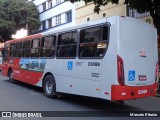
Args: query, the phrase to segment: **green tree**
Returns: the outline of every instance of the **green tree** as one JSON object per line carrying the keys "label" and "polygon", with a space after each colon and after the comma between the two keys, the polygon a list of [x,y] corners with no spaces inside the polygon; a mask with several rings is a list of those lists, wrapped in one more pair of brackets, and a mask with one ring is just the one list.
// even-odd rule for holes
{"label": "green tree", "polygon": [[30,34],[31,33],[32,33],[39,29],[40,24],[40,20],[39,20],[37,7],[31,1],[25,0],[0,0],[0,35],[2,39],[0,39],[0,41],[4,41],[12,39],[12,34],[14,34],[19,30],[23,28],[28,29]]}
{"label": "green tree", "polygon": [[[157,31],[160,38],[160,0],[123,0],[125,1],[124,4],[127,4],[130,8],[135,9],[140,13],[149,12],[150,12],[150,14],[153,19],[153,23],[157,29]],[[119,0],[67,0],[65,1],[69,1],[73,3],[76,2],[80,1],[84,1],[86,4],[90,2],[93,2],[95,6],[94,11],[95,12],[99,13],[101,5],[102,6],[104,6],[108,4],[108,3],[117,4],[119,3]]]}

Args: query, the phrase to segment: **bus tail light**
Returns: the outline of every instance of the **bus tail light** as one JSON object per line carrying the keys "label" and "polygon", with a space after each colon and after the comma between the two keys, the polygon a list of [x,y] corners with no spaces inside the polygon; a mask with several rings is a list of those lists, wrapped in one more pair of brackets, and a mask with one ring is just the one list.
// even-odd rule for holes
{"label": "bus tail light", "polygon": [[158,82],[159,76],[159,65],[157,61],[156,67],[156,71],[155,78],[155,82]]}
{"label": "bus tail light", "polygon": [[124,86],[125,85],[124,80],[124,67],[122,58],[119,56],[117,56],[117,71],[118,77],[118,81],[121,86]]}

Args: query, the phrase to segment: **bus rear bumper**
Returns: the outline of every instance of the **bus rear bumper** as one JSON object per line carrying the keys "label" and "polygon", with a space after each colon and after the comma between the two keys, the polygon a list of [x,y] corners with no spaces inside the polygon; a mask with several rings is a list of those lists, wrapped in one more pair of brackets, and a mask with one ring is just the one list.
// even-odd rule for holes
{"label": "bus rear bumper", "polygon": [[133,87],[129,86],[113,85],[112,84],[111,90],[112,88],[111,92],[112,90],[111,95],[111,100],[125,100],[134,99],[146,97],[150,96],[154,96],[158,93],[157,92],[158,83],[154,83],[154,84],[146,86],[131,86]]}

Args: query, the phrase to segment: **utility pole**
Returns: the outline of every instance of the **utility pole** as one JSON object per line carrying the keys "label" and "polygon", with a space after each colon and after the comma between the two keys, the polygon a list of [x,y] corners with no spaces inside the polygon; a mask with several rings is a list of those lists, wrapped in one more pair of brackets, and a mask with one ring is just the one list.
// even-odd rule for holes
{"label": "utility pole", "polygon": [[[26,25],[27,29],[27,37],[29,34],[29,23],[28,19],[29,15],[28,14],[28,9],[26,9],[27,15],[27,19],[26,17],[27,21],[27,27]],[[28,4],[29,0],[26,0],[28,6]],[[28,8],[28,7],[27,6],[27,8]]]}
{"label": "utility pole", "polygon": [[28,9],[27,11],[27,37],[29,34],[29,27],[28,24],[29,26],[28,21]]}

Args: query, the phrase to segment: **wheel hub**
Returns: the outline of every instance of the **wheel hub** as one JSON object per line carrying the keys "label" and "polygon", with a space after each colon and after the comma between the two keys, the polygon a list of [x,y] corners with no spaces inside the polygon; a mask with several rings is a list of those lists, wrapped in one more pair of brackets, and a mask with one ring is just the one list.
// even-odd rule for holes
{"label": "wheel hub", "polygon": [[53,88],[53,86],[51,82],[52,81],[47,81],[46,84],[46,89],[47,93],[51,93]]}

